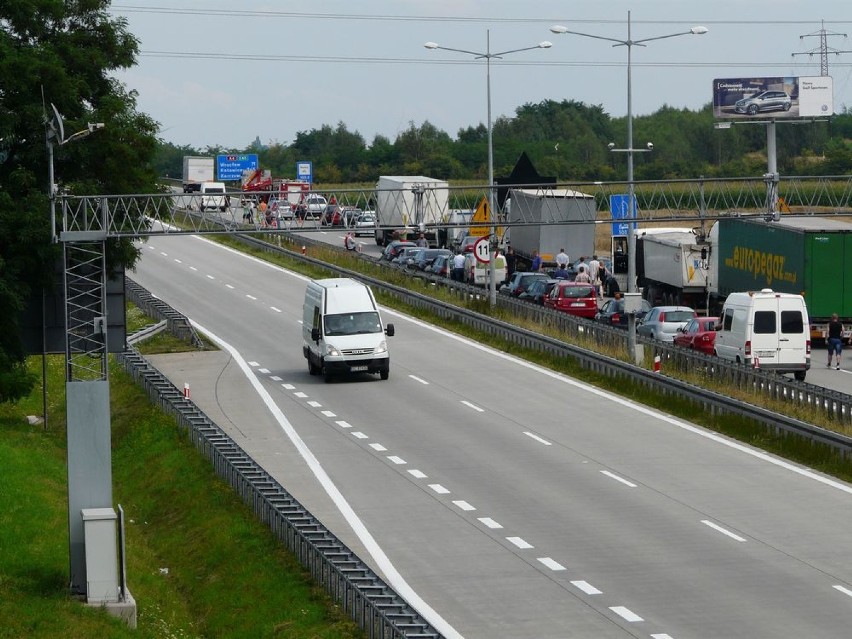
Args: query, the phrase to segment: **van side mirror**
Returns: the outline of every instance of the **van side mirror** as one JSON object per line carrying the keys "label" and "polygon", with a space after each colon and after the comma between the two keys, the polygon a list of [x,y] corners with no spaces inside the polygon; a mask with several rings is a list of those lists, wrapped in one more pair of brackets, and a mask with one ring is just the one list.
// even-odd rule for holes
{"label": "van side mirror", "polygon": [[394,325],[392,324],[387,324],[385,330],[386,336],[390,337],[394,336],[395,332]]}
{"label": "van side mirror", "polygon": [[312,328],[311,331],[311,339],[316,342],[319,342],[320,338],[320,330],[317,328]]}

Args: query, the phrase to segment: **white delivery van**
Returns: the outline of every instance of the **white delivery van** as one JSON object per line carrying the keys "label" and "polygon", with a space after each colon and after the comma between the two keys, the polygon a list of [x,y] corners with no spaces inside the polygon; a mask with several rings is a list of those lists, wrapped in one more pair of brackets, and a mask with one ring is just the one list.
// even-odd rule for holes
{"label": "white delivery van", "polygon": [[200,187],[199,191],[200,197],[200,210],[211,209],[218,209],[223,212],[227,210],[228,200],[225,184],[221,182],[203,182]]}
{"label": "white delivery van", "polygon": [[[490,268],[490,263],[479,262],[472,252],[465,255],[465,273],[467,282],[479,286],[486,286],[488,282],[487,278]],[[507,270],[506,257],[500,253],[494,260],[498,289],[500,284],[506,280]]]}
{"label": "white delivery van", "polygon": [[308,362],[308,370],[311,375],[322,374],[327,382],[336,374],[359,372],[378,373],[383,381],[389,378],[389,355],[386,338],[395,334],[393,324],[383,325],[378,306],[372,292],[368,286],[351,278],[328,278],[309,282],[306,289],[303,310],[303,353]]}
{"label": "white delivery van", "polygon": [[783,373],[793,372],[797,380],[804,380],[810,365],[810,339],[809,320],[805,301],[801,295],[775,292],[770,289],[764,289],[759,292],[739,292],[730,294],[726,299],[716,328],[715,353],[722,358]]}

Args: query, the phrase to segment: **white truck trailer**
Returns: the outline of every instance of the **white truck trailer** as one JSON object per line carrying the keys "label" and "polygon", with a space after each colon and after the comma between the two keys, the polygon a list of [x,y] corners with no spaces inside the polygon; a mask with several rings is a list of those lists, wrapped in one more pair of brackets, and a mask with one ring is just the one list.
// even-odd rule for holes
{"label": "white truck trailer", "polygon": [[683,304],[699,310],[706,310],[707,299],[709,246],[704,238],[698,236],[689,228],[666,228],[637,230],[637,257],[636,266],[638,286],[643,289],[643,297],[653,304]]}
{"label": "white truck trailer", "polygon": [[449,184],[445,181],[423,176],[380,176],[376,187],[375,200],[376,228],[375,233],[376,244],[383,246],[397,236],[401,239],[415,239],[421,232],[425,234],[430,246],[435,247],[439,245],[439,229],[442,221],[448,213]]}
{"label": "white truck trailer", "polygon": [[215,180],[215,159],[211,157],[191,156],[184,156],[183,161],[183,177],[182,181],[184,193],[198,192],[201,188],[202,183]]}

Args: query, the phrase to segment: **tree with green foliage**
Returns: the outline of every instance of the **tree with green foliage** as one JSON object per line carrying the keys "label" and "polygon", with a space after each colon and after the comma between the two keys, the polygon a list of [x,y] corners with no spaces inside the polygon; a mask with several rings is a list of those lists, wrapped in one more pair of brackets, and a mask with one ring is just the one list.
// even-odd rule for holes
{"label": "tree with green foliage", "polygon": [[[0,6],[0,302],[4,311],[0,316],[0,402],[13,401],[26,394],[36,381],[26,374],[17,313],[35,292],[52,284],[53,265],[61,252],[50,236],[46,134],[54,105],[64,121],[65,137],[87,128],[87,123],[102,122],[106,127],[82,141],[64,144],[54,139],[55,179],[61,191],[73,194],[119,194],[156,192],[156,174],[151,161],[158,146],[156,121],[136,110],[136,95],[110,76],[110,72],[134,65],[139,43],[127,30],[126,20],[108,14],[109,0],[81,0],[73,3],[62,0],[5,0]],[[140,253],[128,239],[108,242],[108,265],[131,268]]]}

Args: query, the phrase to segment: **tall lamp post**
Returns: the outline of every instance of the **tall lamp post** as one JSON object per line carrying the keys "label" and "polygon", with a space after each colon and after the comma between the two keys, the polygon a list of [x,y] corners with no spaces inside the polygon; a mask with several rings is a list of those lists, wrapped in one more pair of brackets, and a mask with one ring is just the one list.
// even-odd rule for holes
{"label": "tall lamp post", "polygon": [[442,50],[463,53],[471,55],[477,60],[486,59],[487,87],[487,135],[488,157],[488,197],[490,232],[492,241],[490,273],[489,278],[489,301],[492,306],[496,304],[495,256],[497,219],[493,178],[493,141],[491,107],[491,83],[490,64],[492,59],[498,59],[509,54],[536,49],[544,49],[549,48],[553,45],[548,41],[543,41],[536,45],[527,47],[494,53],[490,52],[490,30],[486,31],[486,53],[441,46],[434,42],[425,42],[424,47],[431,50]]}
{"label": "tall lamp post", "polygon": [[[687,31],[678,32],[665,35],[633,40],[631,36],[631,14],[628,10],[627,25],[627,36],[626,40],[573,31],[562,25],[554,25],[549,30],[556,34],[570,34],[613,42],[613,47],[625,46],[627,50],[627,149],[617,149],[610,145],[610,150],[614,152],[626,152],[628,161],[627,168],[628,194],[628,221],[627,230],[628,252],[628,273],[627,292],[632,293],[636,292],[636,266],[634,216],[636,211],[635,198],[634,171],[634,153],[652,150],[653,146],[649,143],[647,149],[633,149],[632,82],[632,47],[636,45],[644,47],[646,42],[687,35],[701,35],[707,33],[708,29],[702,26],[695,26]],[[631,341],[631,356],[633,356],[633,341],[635,337],[635,314],[628,313],[628,336]]]}

